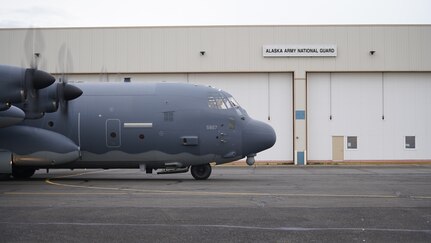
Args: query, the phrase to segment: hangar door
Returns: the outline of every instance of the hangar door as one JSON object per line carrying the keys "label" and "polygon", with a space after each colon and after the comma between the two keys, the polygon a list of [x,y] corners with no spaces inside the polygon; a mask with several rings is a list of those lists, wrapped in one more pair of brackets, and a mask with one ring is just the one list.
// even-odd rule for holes
{"label": "hangar door", "polygon": [[[431,160],[431,131],[430,127],[431,121],[431,73],[312,73],[307,75],[307,100],[308,118],[307,122],[308,142],[308,158],[310,162],[317,161],[384,161],[407,160]],[[342,149],[341,153],[333,152]]]}

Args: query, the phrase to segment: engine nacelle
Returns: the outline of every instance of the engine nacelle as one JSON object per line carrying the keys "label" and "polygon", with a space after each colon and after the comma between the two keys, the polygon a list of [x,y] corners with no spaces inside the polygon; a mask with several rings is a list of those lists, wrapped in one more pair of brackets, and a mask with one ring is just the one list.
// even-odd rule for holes
{"label": "engine nacelle", "polygon": [[0,65],[0,103],[17,103],[25,101],[25,75],[26,69],[22,68]]}
{"label": "engine nacelle", "polygon": [[37,92],[37,95],[28,97],[27,101],[22,105],[22,109],[26,112],[26,118],[31,119],[35,119],[40,118],[46,113],[56,112],[59,108],[61,103],[63,107],[66,106],[68,101],[75,99],[82,95],[83,91],[77,87],[73,85],[65,83],[57,83],[46,88],[42,89]]}
{"label": "engine nacelle", "polygon": [[60,134],[54,132],[39,128],[24,126],[13,126],[11,127],[3,128],[0,134],[0,148],[12,152],[12,160],[13,164],[18,166],[47,167],[54,165],[62,164],[75,161],[79,158],[79,147],[70,139]]}
{"label": "engine nacelle", "polygon": [[40,70],[34,69],[28,69],[17,67],[10,66],[0,65],[0,103],[4,104],[11,103],[20,103],[24,102],[28,93],[33,92],[36,90],[42,89],[49,86],[55,82],[55,78],[50,74]]}
{"label": "engine nacelle", "polygon": [[12,106],[8,109],[3,111],[0,111],[0,128],[5,127],[11,126],[20,123],[25,117],[25,113],[20,109],[14,106]]}

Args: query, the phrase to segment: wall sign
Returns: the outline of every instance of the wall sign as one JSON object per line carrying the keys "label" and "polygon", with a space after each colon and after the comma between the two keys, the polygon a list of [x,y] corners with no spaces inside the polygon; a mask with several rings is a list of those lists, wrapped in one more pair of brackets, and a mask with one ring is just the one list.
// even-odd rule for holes
{"label": "wall sign", "polygon": [[263,45],[263,56],[266,57],[337,57],[337,45]]}

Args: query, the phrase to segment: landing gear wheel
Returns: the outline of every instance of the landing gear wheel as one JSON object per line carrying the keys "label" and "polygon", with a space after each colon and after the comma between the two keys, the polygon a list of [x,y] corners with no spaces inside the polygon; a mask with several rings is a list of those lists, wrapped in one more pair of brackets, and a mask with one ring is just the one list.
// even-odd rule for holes
{"label": "landing gear wheel", "polygon": [[211,174],[212,170],[212,169],[210,164],[206,164],[202,165],[197,165],[191,166],[191,173],[193,177],[197,180],[204,180],[208,179]]}
{"label": "landing gear wheel", "polygon": [[16,179],[27,179],[34,175],[35,171],[36,170],[32,168],[18,167],[12,167],[12,176]]}

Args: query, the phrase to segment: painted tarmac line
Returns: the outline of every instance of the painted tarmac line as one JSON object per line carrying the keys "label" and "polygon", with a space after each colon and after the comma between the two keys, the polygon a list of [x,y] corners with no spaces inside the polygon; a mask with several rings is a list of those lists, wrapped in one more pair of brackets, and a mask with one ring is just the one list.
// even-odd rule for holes
{"label": "painted tarmac line", "polygon": [[[94,174],[98,173],[105,172],[105,170],[98,170],[96,171],[85,171],[80,173],[74,174],[70,174],[68,175],[58,176],[51,179],[58,179],[67,178],[78,176],[90,174]],[[115,169],[111,169],[113,170],[109,170],[111,171],[115,171]],[[46,179],[46,180],[50,180],[50,179]]]}
{"label": "painted tarmac line", "polygon": [[7,195],[32,195],[30,196],[39,195],[83,195],[127,195],[130,193],[122,192],[100,192],[102,193],[96,192],[5,192],[2,194]]}
{"label": "painted tarmac line", "polygon": [[[106,191],[108,190],[117,192],[95,192],[91,193],[85,192],[58,192],[48,193],[26,192],[5,192],[4,195],[69,195],[87,195],[96,194],[101,195],[106,194],[106,195],[145,194],[154,194],[177,195],[200,196],[267,196],[272,197],[276,196],[283,197],[306,197],[329,198],[354,198],[387,199],[395,199],[402,198],[398,195],[358,194],[312,194],[290,193],[272,193],[236,192],[206,191],[188,191],[180,190],[176,191],[168,190],[159,190],[139,189],[127,188],[109,187],[89,186],[70,184],[55,182],[52,180],[74,177],[84,175],[104,172],[106,170],[101,170],[97,171],[92,171],[75,174],[60,176],[49,179],[45,179],[45,183],[56,186],[65,187],[85,189]],[[431,199],[431,196],[425,196],[419,195],[417,196],[412,196],[406,197],[413,199]]]}
{"label": "painted tarmac line", "polygon": [[[96,195],[146,195],[150,194],[167,195],[178,195],[201,196],[263,196],[300,197],[306,197],[313,198],[311,197],[322,198],[358,198],[381,199],[396,199],[401,197],[385,195],[340,195],[318,194],[284,194],[252,193],[209,192],[176,191],[158,191],[131,189],[117,188],[114,190],[127,191],[129,192],[3,192],[2,195],[16,195],[27,196],[25,195],[33,196],[37,195],[44,196],[52,196],[79,195],[89,195],[87,196]],[[427,200],[431,199],[431,196],[411,196],[408,198],[415,199],[423,199]],[[98,186],[97,189],[104,190],[99,187]],[[96,189],[94,188],[86,188],[89,189]]]}
{"label": "painted tarmac line", "polygon": [[283,231],[352,231],[365,232],[369,231],[388,232],[420,233],[431,233],[431,230],[427,229],[409,229],[377,228],[363,228],[341,227],[272,227],[249,226],[245,225],[223,225],[211,224],[207,225],[197,224],[154,224],[122,223],[109,223],[87,222],[18,222],[0,222],[0,224],[9,225],[28,225],[35,226],[39,225],[74,226],[112,227],[122,227],[120,226],[129,227],[166,227],[173,228],[177,227],[186,228],[193,228],[197,227],[204,228],[213,228],[232,229],[255,230]]}
{"label": "painted tarmac line", "polygon": [[[143,195],[147,194],[176,195],[203,196],[274,196],[297,197],[318,197],[353,198],[399,198],[395,196],[377,195],[340,195],[318,194],[276,194],[260,193],[226,192],[204,192],[182,191],[171,191],[143,190],[135,189],[113,188],[105,188],[107,190],[115,189],[121,191],[129,191],[127,192],[4,192],[3,195],[44,195],[95,195]],[[81,187],[79,188],[95,189],[104,190],[104,188],[99,187]]]}
{"label": "painted tarmac line", "polygon": [[[46,179],[45,182],[52,185],[66,187],[78,188],[82,189],[101,190],[109,190],[122,191],[127,192],[133,194],[170,194],[179,195],[202,196],[273,196],[296,197],[312,197],[345,198],[383,198],[388,199],[401,197],[394,195],[365,195],[357,194],[359,195],[351,194],[306,194],[284,193],[264,193],[242,192],[230,192],[200,191],[182,191],[160,190],[137,189],[127,188],[105,187],[92,186],[88,186],[69,184],[60,183],[51,181],[50,179]],[[416,196],[413,198],[424,199],[431,199],[431,197],[421,196]]]}

